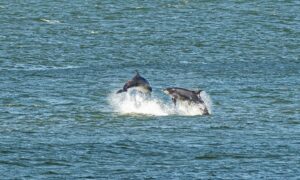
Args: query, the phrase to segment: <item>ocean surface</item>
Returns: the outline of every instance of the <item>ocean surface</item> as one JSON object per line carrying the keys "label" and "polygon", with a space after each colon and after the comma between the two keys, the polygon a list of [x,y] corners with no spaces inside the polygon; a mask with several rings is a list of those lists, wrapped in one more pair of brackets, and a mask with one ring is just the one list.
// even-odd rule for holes
{"label": "ocean surface", "polygon": [[[300,0],[262,1],[215,1],[203,0],[199,1],[187,0],[144,1],[130,0],[76,0],[72,1],[50,0],[30,0],[18,1],[0,0],[0,169],[1,179],[300,179]],[[194,90],[202,89],[212,115],[206,116],[191,112],[189,108],[179,111],[172,103],[171,99],[160,90],[175,86]],[[114,94],[117,90],[123,87],[124,83],[135,75],[135,69],[149,81],[153,89],[152,97],[144,98],[132,93]]]}

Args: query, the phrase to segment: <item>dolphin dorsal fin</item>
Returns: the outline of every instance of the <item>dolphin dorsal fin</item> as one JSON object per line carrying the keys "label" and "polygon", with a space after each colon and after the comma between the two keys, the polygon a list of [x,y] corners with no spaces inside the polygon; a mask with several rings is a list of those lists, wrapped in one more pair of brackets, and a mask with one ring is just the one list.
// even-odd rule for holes
{"label": "dolphin dorsal fin", "polygon": [[139,70],[135,70],[136,74],[136,76],[140,76],[139,72],[137,71]]}

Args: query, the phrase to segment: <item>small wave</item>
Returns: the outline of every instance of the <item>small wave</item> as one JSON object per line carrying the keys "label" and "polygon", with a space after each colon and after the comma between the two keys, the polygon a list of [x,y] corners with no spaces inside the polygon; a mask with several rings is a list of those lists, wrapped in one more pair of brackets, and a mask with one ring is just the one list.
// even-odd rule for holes
{"label": "small wave", "polygon": [[[112,107],[115,112],[122,114],[141,114],[157,116],[180,115],[188,116],[203,115],[204,113],[203,108],[204,110],[204,105],[194,104],[189,104],[186,102],[178,102],[175,107],[171,102],[171,101],[167,103],[160,99],[154,96],[151,97],[138,92],[134,90],[131,90],[126,93],[117,94],[115,93],[111,93],[108,98],[109,103]],[[206,92],[203,96],[203,100],[204,100],[209,112],[211,113],[211,105],[210,99]]]}
{"label": "small wave", "polygon": [[0,68],[0,70],[4,70],[19,71],[36,71],[53,70],[69,69],[73,69],[82,68],[79,66],[72,66],[72,65],[60,67],[54,66],[35,65],[34,66],[32,65],[18,64],[11,68]]}
{"label": "small wave", "polygon": [[57,24],[62,23],[60,21],[56,20],[52,20],[41,18],[40,21],[45,22],[51,24]]}
{"label": "small wave", "polygon": [[183,60],[184,61],[179,61],[179,63],[184,64],[189,64],[190,62]]}
{"label": "small wave", "polygon": [[101,32],[102,31],[93,30],[89,30],[88,33],[93,34],[100,34]]}

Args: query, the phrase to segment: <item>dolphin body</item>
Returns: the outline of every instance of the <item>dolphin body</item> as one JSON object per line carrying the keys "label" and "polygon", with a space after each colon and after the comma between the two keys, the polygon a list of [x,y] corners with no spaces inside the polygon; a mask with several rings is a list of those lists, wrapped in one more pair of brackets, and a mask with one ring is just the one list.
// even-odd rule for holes
{"label": "dolphin body", "polygon": [[151,93],[152,91],[152,89],[149,83],[146,79],[141,76],[140,75],[138,71],[136,71],[136,75],[130,80],[126,82],[122,89],[118,90],[117,93],[118,95],[118,93],[127,92],[128,89],[131,88],[136,87],[138,91],[140,91],[144,93]]}
{"label": "dolphin body", "polygon": [[200,95],[200,94],[202,91],[203,90],[193,91],[187,89],[175,87],[172,87],[170,88],[163,89],[163,92],[168,95],[170,95],[175,106],[176,106],[176,104],[177,100],[184,101],[188,101],[189,104],[193,103],[198,104],[200,104],[204,105],[204,111],[203,109],[204,115],[209,115],[208,109],[207,108],[205,104]]}

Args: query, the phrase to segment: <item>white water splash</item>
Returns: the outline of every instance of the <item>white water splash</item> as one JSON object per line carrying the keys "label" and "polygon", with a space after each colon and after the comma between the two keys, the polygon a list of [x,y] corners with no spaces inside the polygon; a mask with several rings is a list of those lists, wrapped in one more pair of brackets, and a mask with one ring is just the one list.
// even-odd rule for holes
{"label": "white water splash", "polygon": [[212,114],[212,101],[209,95],[204,91],[203,90],[200,94],[200,95],[206,106],[208,110],[209,114]]}
{"label": "white water splash", "polygon": [[[177,105],[175,107],[170,99],[167,103],[162,100],[156,97],[152,96],[147,96],[141,93],[139,93],[134,90],[131,90],[126,93],[121,93],[119,94],[113,93],[109,96],[108,100],[114,111],[123,114],[141,114],[157,116],[177,115],[192,116],[199,115],[203,115],[204,105],[198,104],[190,104],[186,102],[182,102],[178,101]],[[205,93],[201,92],[201,96],[205,102],[208,109],[209,113],[211,113],[211,102],[209,96]]]}
{"label": "white water splash", "polygon": [[165,109],[165,105],[158,99],[149,97],[141,93],[137,93],[136,91],[132,90],[131,90],[126,93],[116,94],[114,93],[110,95],[109,100],[110,103],[115,111],[120,113],[123,114],[132,114],[130,113],[138,114],[142,114],[153,115],[162,116],[167,115],[169,114],[168,109]]}

